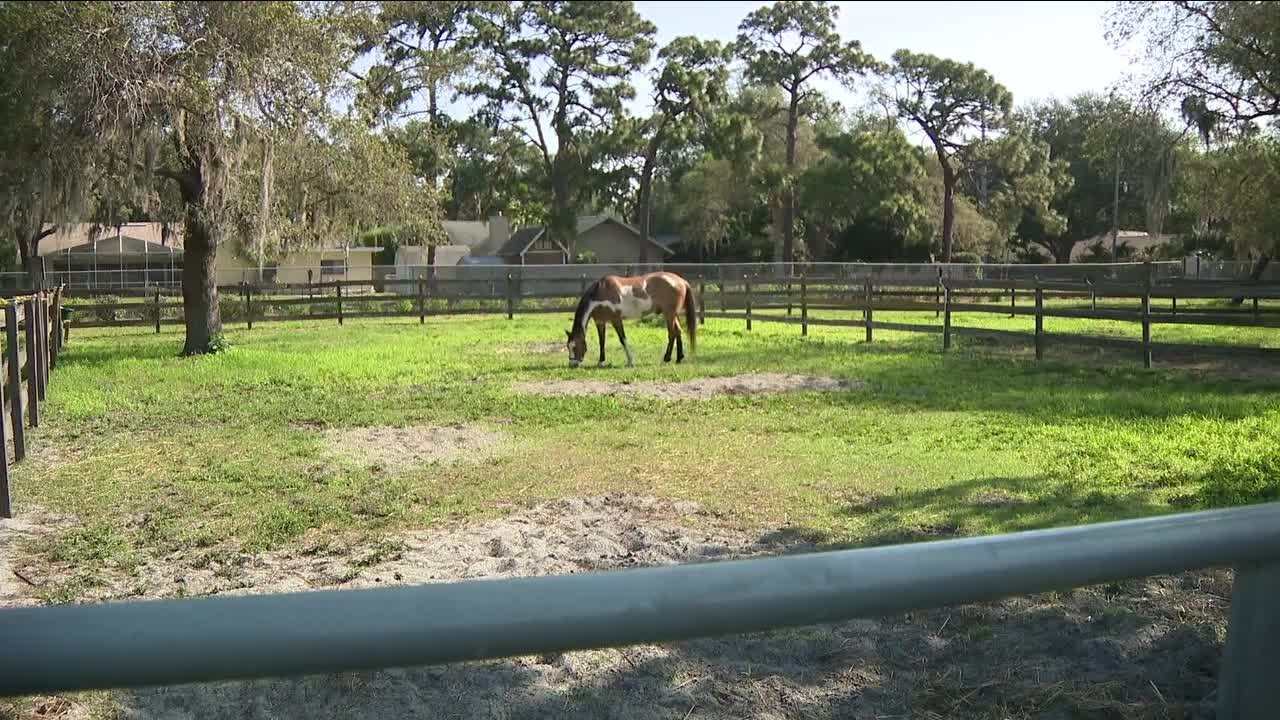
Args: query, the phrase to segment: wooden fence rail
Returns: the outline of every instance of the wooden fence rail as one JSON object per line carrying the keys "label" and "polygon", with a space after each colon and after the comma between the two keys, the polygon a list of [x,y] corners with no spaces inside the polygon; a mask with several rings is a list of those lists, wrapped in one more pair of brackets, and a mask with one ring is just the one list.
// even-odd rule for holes
{"label": "wooden fence rail", "polygon": [[[935,282],[878,280],[872,275],[839,278],[822,276],[768,277],[722,273],[714,280],[698,279],[699,322],[707,317],[742,320],[750,330],[756,321],[798,324],[803,336],[813,327],[863,327],[870,343],[875,329],[942,334],[942,349],[951,349],[953,336],[1023,339],[1034,345],[1037,358],[1043,358],[1046,347],[1067,342],[1130,348],[1148,365],[1153,352],[1201,348],[1216,353],[1222,346],[1159,343],[1152,339],[1152,326],[1172,324],[1280,328],[1280,306],[1262,307],[1260,301],[1280,298],[1280,284],[1157,279],[1150,272],[1139,282],[1020,279],[988,280],[937,278]],[[503,314],[507,315],[569,312],[588,281],[587,275],[558,283],[566,287],[525,286],[525,276],[506,272],[502,278],[465,280],[429,275],[425,277],[381,282],[382,292],[373,292],[373,281],[336,281],[304,284],[238,285],[223,289],[224,320],[228,325],[304,319],[344,321],[361,318],[415,317],[424,324],[428,315]],[[153,326],[160,333],[163,325],[182,324],[181,299],[154,289],[132,301],[112,297],[108,302],[84,303],[74,295],[74,324],[83,327]],[[1141,341],[1047,332],[1044,326],[1045,317],[1132,322],[1141,326]],[[957,326],[956,315],[974,313],[1033,318],[1035,329],[1026,332]],[[931,313],[943,323],[882,322],[876,319],[875,311]],[[1177,299],[1241,299],[1252,301],[1224,307],[1190,307]],[[846,312],[861,313],[860,320],[816,316],[812,313]],[[1228,346],[1226,351],[1271,355],[1280,351]],[[712,293],[719,312],[708,311],[708,293]],[[1068,305],[1046,306],[1048,300],[1067,301]]]}
{"label": "wooden fence rail", "polygon": [[12,463],[20,462],[26,455],[26,426],[39,427],[41,405],[49,396],[49,374],[57,365],[58,357],[66,341],[62,316],[63,290],[59,288],[29,295],[12,297],[3,301],[3,313],[5,350],[0,371],[0,406],[3,410],[0,420],[0,518],[12,517],[9,446],[12,446]]}

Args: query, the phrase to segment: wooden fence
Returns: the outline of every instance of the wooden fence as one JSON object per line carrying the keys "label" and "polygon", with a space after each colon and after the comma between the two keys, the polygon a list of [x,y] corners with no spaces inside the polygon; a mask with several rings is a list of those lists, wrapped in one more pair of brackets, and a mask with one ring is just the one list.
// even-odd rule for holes
{"label": "wooden fence", "polygon": [[[867,343],[873,341],[875,329],[940,334],[942,351],[950,350],[955,336],[1024,340],[1034,347],[1036,359],[1043,359],[1046,345],[1091,345],[1132,351],[1149,368],[1157,352],[1187,352],[1248,354],[1280,359],[1280,349],[1225,345],[1154,342],[1151,327],[1158,324],[1189,324],[1225,327],[1257,327],[1280,328],[1280,311],[1273,307],[1264,308],[1260,301],[1280,299],[1280,285],[1243,284],[1179,279],[1163,283],[1107,284],[1013,280],[941,280],[935,288],[878,285],[868,279],[859,284],[818,282],[800,276],[781,286],[776,283],[763,287],[749,278],[721,285],[711,298],[704,293],[702,304],[704,317],[742,320],[749,332],[758,321],[798,324],[802,335],[808,335],[810,326],[856,327],[865,329]],[[1134,322],[1141,325],[1141,341],[1094,335],[1045,332],[1044,321],[1045,317]],[[1034,319],[1034,330],[1025,331],[955,325],[955,313],[984,313],[1009,317],[1026,316]],[[934,313],[941,324],[886,322],[876,320],[875,311]],[[1178,307],[1178,300],[1230,300],[1248,298],[1238,310],[1227,307]],[[809,316],[812,310],[861,314],[856,320]],[[1137,307],[1098,307],[1099,299],[1137,302]],[[1045,307],[1046,298],[1076,302],[1079,306]],[[719,304],[721,310],[706,312],[706,303]],[[1157,310],[1153,301],[1164,301]]]}
{"label": "wooden fence", "polygon": [[41,403],[46,400],[50,373],[55,368],[66,337],[62,316],[63,290],[59,288],[6,299],[3,303],[4,347],[3,367],[0,371],[0,403],[4,417],[0,421],[0,518],[12,518],[9,473],[10,465],[8,448],[11,441],[13,462],[20,462],[26,455],[25,427],[39,427]]}
{"label": "wooden fence", "polygon": [[[1151,334],[1153,325],[1172,324],[1280,328],[1280,310],[1272,301],[1280,299],[1280,284],[1209,281],[1179,278],[1158,279],[1150,272],[1144,281],[1114,281],[1014,279],[953,279],[939,274],[932,284],[868,275],[858,278],[801,275],[787,278],[753,276],[696,280],[701,323],[706,317],[742,320],[749,331],[757,321],[799,324],[802,336],[815,326],[864,328],[867,342],[873,341],[875,329],[940,334],[942,350],[950,350],[954,336],[1012,339],[1034,345],[1037,360],[1044,357],[1046,347],[1055,344],[1090,345],[1130,350],[1150,368],[1153,354],[1164,352],[1209,352],[1280,356],[1280,350],[1242,346],[1156,342]],[[228,325],[304,319],[345,321],[361,318],[416,317],[422,324],[432,315],[569,313],[591,278],[583,273],[571,290],[526,289],[517,272],[503,278],[455,279],[423,277],[410,281],[388,281],[384,292],[375,292],[367,280],[285,285],[238,285],[221,288],[223,320]],[[153,326],[158,333],[163,325],[182,323],[181,296],[155,288],[141,292],[114,292],[110,302],[80,302],[101,298],[102,292],[68,295],[75,308],[73,325],[85,327]],[[1044,318],[1066,318],[1132,322],[1141,326],[1141,340],[1044,331]],[[1034,318],[1033,331],[961,326],[953,321],[959,312]],[[877,321],[876,312],[933,313],[935,323]],[[1247,299],[1238,306],[1203,307],[1186,301],[1241,299]],[[850,312],[855,318],[831,317]]]}

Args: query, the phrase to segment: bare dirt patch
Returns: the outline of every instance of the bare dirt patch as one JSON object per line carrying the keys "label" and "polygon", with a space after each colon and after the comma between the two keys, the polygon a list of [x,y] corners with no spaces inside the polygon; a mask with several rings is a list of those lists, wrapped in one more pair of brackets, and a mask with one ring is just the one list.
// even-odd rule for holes
{"label": "bare dirt patch", "polygon": [[530,354],[548,354],[567,353],[564,342],[546,341],[539,342],[531,342],[507,345],[498,349],[499,354],[517,354],[521,355]]}
{"label": "bare dirt patch", "polygon": [[398,471],[417,465],[437,463],[477,462],[492,456],[506,439],[505,435],[488,429],[465,425],[446,426],[372,427],[329,430],[325,434],[330,446],[330,453],[366,465],[373,465],[389,471]]}
{"label": "bare dirt patch", "polygon": [[517,392],[547,396],[576,396],[619,395],[677,400],[684,399],[705,399],[721,395],[749,395],[791,392],[836,392],[862,389],[866,383],[835,378],[772,373],[763,373],[698,379],[678,382],[616,382],[593,380],[554,380],[515,383],[514,387]]}
{"label": "bare dirt patch", "polygon": [[[668,644],[426,668],[144,689],[119,694],[125,718],[622,718],[938,718],[1209,718],[1230,592],[1230,572],[1216,571],[1105,585],[1076,591],[801,629]],[[250,593],[336,586],[348,587],[573,572],[814,550],[810,537],[801,532],[748,532],[695,505],[622,495],[555,501],[513,513],[499,520],[351,542],[316,535],[294,551],[239,556],[158,558],[140,569],[144,596],[207,593]]]}
{"label": "bare dirt patch", "polygon": [[42,542],[58,534],[73,529],[77,524],[74,518],[50,512],[40,507],[28,506],[20,508],[13,518],[0,519],[0,607],[26,606],[39,604],[38,592],[43,583],[44,569],[37,565],[28,565],[24,549]]}

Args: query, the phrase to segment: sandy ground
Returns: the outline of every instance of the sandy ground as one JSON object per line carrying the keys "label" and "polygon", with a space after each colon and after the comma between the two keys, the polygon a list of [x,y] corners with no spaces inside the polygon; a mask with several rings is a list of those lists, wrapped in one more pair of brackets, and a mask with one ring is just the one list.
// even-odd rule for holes
{"label": "sandy ground", "polygon": [[508,345],[499,348],[499,354],[516,354],[520,355],[535,354],[563,354],[567,356],[566,346],[564,342],[544,342],[532,342]]}
{"label": "sandy ground", "polygon": [[548,396],[618,395],[652,397],[674,400],[685,399],[705,399],[720,395],[738,395],[771,394],[786,392],[834,392],[861,389],[865,384],[861,382],[823,377],[770,373],[694,379],[680,382],[616,382],[593,380],[554,380],[515,383],[514,387],[518,392]]}
{"label": "sandy ground", "polygon": [[[774,633],[440,667],[133,690],[117,694],[124,718],[617,718],[621,720],[729,718],[1209,718],[1231,586],[1229,572],[1206,572],[1120,583],[1078,591]],[[691,503],[669,503],[643,497],[609,496],[560,501],[512,511],[500,520],[371,540],[353,540],[317,535],[292,551],[249,555],[211,548],[149,559],[130,577],[108,577],[93,595],[98,598],[265,592],[561,573],[812,550],[796,532],[749,533]],[[20,571],[27,580],[0,579],[0,604],[30,603],[40,586],[74,570],[20,552],[27,540],[67,528],[67,518],[22,509],[27,521],[0,525],[5,575]],[[21,711],[23,717],[82,717],[83,706],[42,697],[44,712]]]}
{"label": "sandy ground", "polygon": [[507,436],[483,428],[465,425],[455,425],[444,427],[425,426],[403,427],[370,427],[330,430],[325,433],[331,455],[352,460],[363,465],[373,465],[389,471],[396,471],[417,465],[437,463],[476,462],[494,454],[505,440]]}

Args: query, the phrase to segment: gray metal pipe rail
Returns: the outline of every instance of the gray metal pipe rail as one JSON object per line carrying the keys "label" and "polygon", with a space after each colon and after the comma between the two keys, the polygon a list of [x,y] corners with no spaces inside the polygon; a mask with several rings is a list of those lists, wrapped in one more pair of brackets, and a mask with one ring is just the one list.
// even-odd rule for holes
{"label": "gray metal pipe rail", "polygon": [[[1276,586],[1274,563],[1280,560],[1280,503],[948,541],[563,576],[458,582],[411,587],[0,609],[0,696],[423,665],[675,640],[840,621],[1214,566],[1237,565],[1260,594]],[[1251,629],[1247,640],[1234,634],[1227,659],[1240,667],[1224,676],[1223,702],[1248,703],[1250,674],[1270,673],[1280,649],[1253,638],[1280,640],[1280,615],[1272,598],[1242,598],[1238,579],[1234,621]],[[1258,679],[1256,687],[1269,693],[1269,681]],[[1223,717],[1253,717],[1236,710]]]}

